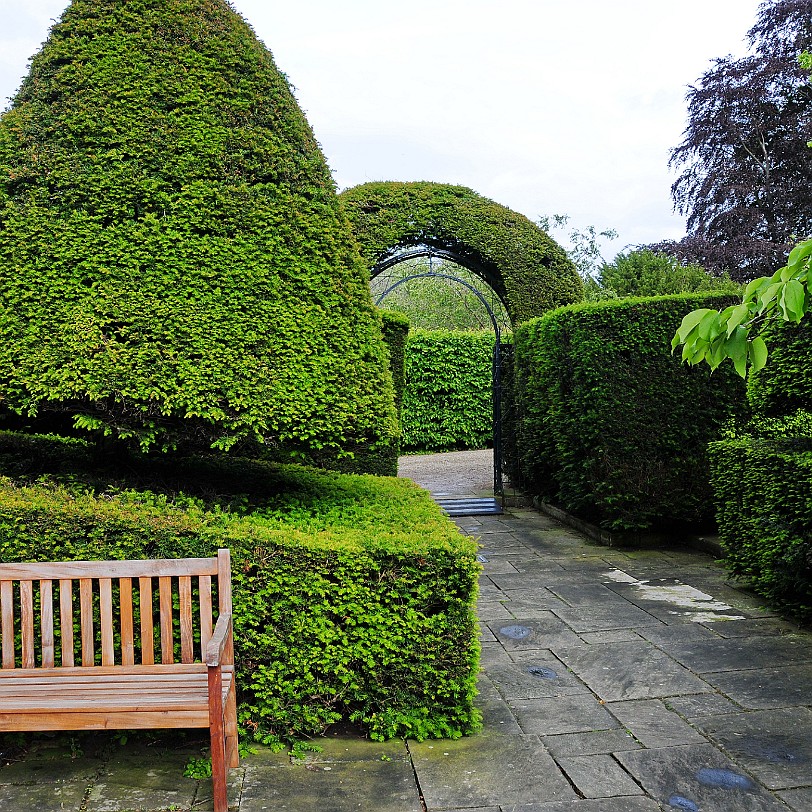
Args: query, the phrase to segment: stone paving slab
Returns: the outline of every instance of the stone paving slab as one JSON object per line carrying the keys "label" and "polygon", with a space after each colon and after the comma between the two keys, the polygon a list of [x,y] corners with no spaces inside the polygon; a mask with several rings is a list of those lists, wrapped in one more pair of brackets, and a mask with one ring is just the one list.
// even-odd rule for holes
{"label": "stone paving slab", "polygon": [[648,642],[634,642],[566,648],[554,646],[555,653],[571,669],[600,697],[606,701],[660,697],[682,694],[705,693],[711,690],[708,684]]}
{"label": "stone paving slab", "polygon": [[771,789],[785,789],[812,784],[812,711],[808,708],[794,708],[790,710],[753,711],[705,718],[696,722],[697,726],[766,786]]}
{"label": "stone paving slab", "polygon": [[704,679],[715,688],[743,707],[750,709],[762,709],[812,705],[812,665],[799,665],[780,668],[764,667],[741,671],[712,672],[703,675]]}
{"label": "stone paving slab", "polygon": [[620,796],[631,796],[644,794],[641,788],[611,755],[582,756],[559,758],[558,763],[577,790],[585,798],[608,798]]}
{"label": "stone paving slab", "polygon": [[[812,648],[809,644],[809,638],[798,635],[717,639],[685,644],[662,644],[670,656],[697,673],[702,674],[711,672],[745,670],[761,667],[766,663],[776,667],[792,664],[812,662]],[[754,647],[760,654],[756,660],[753,656]]]}
{"label": "stone paving slab", "polygon": [[684,746],[623,752],[616,755],[617,759],[651,796],[668,808],[693,812],[786,812],[784,805],[755,782],[750,776],[711,745]]}
{"label": "stone paving slab", "polygon": [[577,644],[580,640],[575,633],[551,612],[547,612],[541,616],[529,618],[516,618],[508,622],[488,622],[487,626],[496,639],[509,651],[522,651],[540,649],[548,649],[558,646],[565,646]]}
{"label": "stone paving slab", "polygon": [[648,798],[636,797],[621,797],[613,799],[591,800],[577,800],[569,802],[535,804],[520,806],[501,807],[501,812],[659,812],[662,808],[658,803]]}
{"label": "stone paving slab", "polygon": [[590,694],[523,700],[514,700],[509,703],[515,717],[524,733],[549,735],[613,729],[619,727],[618,723],[609,713],[604,705]]}
{"label": "stone paving slab", "polygon": [[512,804],[520,804],[576,798],[575,792],[556,766],[537,736],[487,734],[451,742],[434,742],[410,743],[410,749],[428,811]]}
{"label": "stone paving slab", "polygon": [[653,748],[686,744],[704,744],[707,740],[701,735],[687,722],[675,712],[668,709],[663,700],[633,700],[609,703],[607,707],[632,735],[646,747]]}
{"label": "stone paving slab", "polygon": [[776,793],[778,797],[785,801],[794,812],[812,812],[812,788],[806,787]]}
{"label": "stone paving slab", "polygon": [[87,789],[87,783],[81,782],[55,785],[48,783],[41,783],[26,785],[0,785],[0,812],[79,812],[82,806]]}
{"label": "stone paving slab", "polygon": [[573,756],[585,756],[614,753],[626,750],[641,749],[641,744],[625,730],[616,727],[616,729],[579,733],[543,736],[541,740],[545,747],[555,758]]}

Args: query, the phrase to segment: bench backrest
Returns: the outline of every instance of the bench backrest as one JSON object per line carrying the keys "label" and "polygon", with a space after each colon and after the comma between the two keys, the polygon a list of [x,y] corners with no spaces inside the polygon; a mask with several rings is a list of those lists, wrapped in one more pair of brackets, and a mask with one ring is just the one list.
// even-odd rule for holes
{"label": "bench backrest", "polygon": [[215,617],[213,601],[215,594],[219,613],[232,613],[229,550],[221,549],[214,558],[118,561],[78,561],[39,563],[0,563],[0,647],[2,668],[38,668],[168,664],[176,662],[189,663],[199,661],[212,634]]}

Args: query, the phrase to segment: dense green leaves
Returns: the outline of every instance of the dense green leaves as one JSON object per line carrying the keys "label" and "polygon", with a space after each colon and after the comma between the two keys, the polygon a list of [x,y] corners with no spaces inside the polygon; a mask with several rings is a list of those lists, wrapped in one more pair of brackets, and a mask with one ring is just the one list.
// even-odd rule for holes
{"label": "dense green leaves", "polygon": [[406,347],[406,378],[402,414],[402,444],[404,449],[434,451],[484,447],[491,444],[493,436],[492,376],[494,341],[494,332],[412,331],[409,336]]}
{"label": "dense green leaves", "polygon": [[746,286],[740,304],[732,305],[719,312],[704,310],[692,312],[686,315],[672,340],[672,349],[682,346],[682,360],[692,365],[705,361],[714,370],[726,359],[731,359],[738,374],[745,378],[749,367],[757,374],[767,363],[768,352],[766,343],[758,331],[765,323],[777,320],[797,325],[812,306],[812,293],[809,286],[810,261],[812,257],[812,239],[798,244],[791,252],[786,266],[778,270],[770,277],[763,277],[753,280]]}
{"label": "dense green leaves", "polygon": [[611,529],[641,530],[703,520],[710,511],[706,442],[717,437],[729,417],[745,409],[744,385],[733,375],[684,368],[668,351],[667,340],[685,313],[700,304],[707,305],[689,319],[696,329],[712,308],[730,299],[695,295],[609,301],[562,308],[519,327],[515,337],[519,464],[526,488],[586,519]]}
{"label": "dense green leaves", "polygon": [[391,442],[397,435],[391,380],[364,269],[336,195],[328,167],[286,81],[267,50],[225,0],[74,0],[32,63],[30,73],[0,124],[0,397],[6,407],[25,414],[56,410],[78,415],[77,425],[142,444],[189,442],[227,447],[243,436],[276,445],[339,449],[362,442]]}
{"label": "dense green leaves", "polygon": [[469,257],[485,271],[485,279],[503,301],[513,324],[519,323],[560,305],[581,300],[583,294],[581,281],[574,266],[565,253],[547,234],[525,217],[479,195],[467,188],[426,182],[408,183],[380,182],[364,184],[344,191],[340,196],[364,256],[369,266],[405,247],[423,245],[453,250],[464,257]]}
{"label": "dense green leaves", "polygon": [[479,650],[473,609],[479,572],[474,541],[462,535],[423,491],[407,480],[338,474],[293,466],[276,466],[243,459],[219,457],[131,461],[126,476],[95,463],[86,446],[0,433],[0,561],[166,557],[210,555],[221,545],[232,549],[240,720],[257,736],[300,737],[318,734],[328,725],[347,718],[363,725],[373,737],[456,737],[477,730],[479,715],[473,705]]}
{"label": "dense green leaves", "polygon": [[726,565],[734,575],[745,581],[774,605],[808,620],[812,617],[812,494],[809,484],[812,479],[812,454],[809,437],[809,414],[800,429],[807,435],[805,440],[772,437],[768,439],[742,438],[710,444],[711,479],[716,499],[719,530],[724,547]]}

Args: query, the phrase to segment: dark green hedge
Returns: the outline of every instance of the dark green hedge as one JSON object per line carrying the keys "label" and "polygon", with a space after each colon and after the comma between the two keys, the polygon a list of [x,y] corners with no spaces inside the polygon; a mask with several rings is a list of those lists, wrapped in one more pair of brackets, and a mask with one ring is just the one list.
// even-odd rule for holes
{"label": "dark green hedge", "polygon": [[382,326],[383,337],[389,353],[390,368],[392,375],[397,412],[400,418],[405,385],[405,365],[406,345],[408,338],[410,324],[408,317],[399,312],[387,310],[381,310]]}
{"label": "dark green hedge", "polygon": [[716,499],[719,530],[726,557],[726,566],[736,576],[745,580],[773,604],[808,621],[812,618],[812,440],[762,440],[751,438],[733,440],[710,443],[711,480]]}
{"label": "dark green hedge", "polygon": [[133,458],[127,478],[111,478],[106,467],[83,445],[0,434],[0,561],[166,557],[208,555],[222,545],[232,549],[240,718],[250,728],[284,738],[314,734],[343,718],[363,724],[373,737],[454,737],[476,730],[479,717],[473,705],[479,648],[473,608],[477,587],[476,544],[460,534],[423,491],[407,480],[344,475],[293,466],[277,466],[233,458],[190,459],[149,468]]}
{"label": "dark green hedge", "polygon": [[542,230],[527,218],[464,187],[425,182],[406,183],[379,182],[365,184],[343,191],[340,196],[369,267],[403,247],[424,244],[452,250],[464,257],[469,257],[486,271],[486,280],[501,298],[514,325],[560,305],[582,300],[583,292],[580,277],[563,249]]}
{"label": "dark green hedge", "polygon": [[493,332],[471,333],[444,331],[412,331],[406,345],[406,381],[402,412],[402,447],[406,450],[436,451],[485,447],[491,443],[493,436],[492,373],[494,336]]}
{"label": "dark green hedge", "polygon": [[764,337],[769,349],[768,363],[760,372],[750,374],[748,381],[748,396],[754,412],[774,416],[789,414],[799,409],[812,410],[812,336],[812,325],[808,319],[797,325],[780,322],[767,326],[764,331]]}
{"label": "dark green hedge", "polygon": [[745,407],[744,385],[729,365],[712,374],[703,366],[689,368],[671,353],[670,341],[684,314],[698,307],[724,307],[732,301],[729,297],[685,295],[659,298],[622,300],[565,307],[521,326],[515,333],[520,466],[525,487],[585,519],[610,529],[641,530],[704,520],[712,511],[705,449],[731,415],[741,413]]}
{"label": "dark green hedge", "polygon": [[182,442],[227,447],[236,439],[249,436],[273,445],[339,450],[390,442],[398,435],[391,379],[365,267],[337,198],[330,171],[305,118],[270,53],[225,0],[74,0],[51,31],[0,126],[0,399],[6,407],[25,413],[59,410],[80,416],[80,425],[146,444]]}

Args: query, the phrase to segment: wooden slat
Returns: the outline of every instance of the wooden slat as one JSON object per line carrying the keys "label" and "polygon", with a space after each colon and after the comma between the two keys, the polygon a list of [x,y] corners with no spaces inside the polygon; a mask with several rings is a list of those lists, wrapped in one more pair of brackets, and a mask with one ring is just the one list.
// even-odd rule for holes
{"label": "wooden slat", "polygon": [[141,647],[141,661],[143,665],[152,665],[154,660],[153,616],[152,599],[152,579],[147,577],[140,577],[139,582],[140,607]]}
{"label": "wooden slat", "polygon": [[61,665],[66,668],[74,666],[73,619],[72,594],[72,581],[68,579],[60,579],[60,623],[61,645]]}
{"label": "wooden slat", "polygon": [[14,630],[13,584],[9,581],[1,581],[0,586],[0,609],[1,613],[0,628],[0,634],[2,634],[2,668],[7,669],[15,668]]}
{"label": "wooden slat", "polygon": [[212,583],[211,576],[206,575],[199,577],[199,604],[200,624],[201,652],[205,652],[208,643],[212,635],[213,626],[212,603]]}
{"label": "wooden slat", "polygon": [[0,707],[0,732],[22,731],[115,730],[177,728],[209,728],[208,709],[185,711],[163,711],[124,713],[111,713],[87,711],[62,713],[55,712],[44,714],[40,712],[26,713],[4,713]]}
{"label": "wooden slat", "polygon": [[31,581],[20,581],[20,614],[21,636],[21,663],[23,668],[31,668],[35,667],[34,646],[34,618],[33,595],[33,585]]}
{"label": "wooden slat", "polygon": [[160,621],[161,662],[165,664],[174,662],[172,618],[172,612],[171,577],[159,577]]}
{"label": "wooden slat", "polygon": [[179,593],[181,648],[181,657],[182,663],[191,663],[194,659],[193,643],[192,588],[191,576],[180,576],[179,581]]}
{"label": "wooden slat", "polygon": [[181,559],[120,561],[85,561],[30,563],[0,563],[0,580],[11,580],[74,579],[108,577],[112,578],[129,577],[177,577],[183,575],[193,576],[204,574],[217,574],[217,558],[191,558]]}
{"label": "wooden slat", "polygon": [[[219,612],[232,614],[231,570],[230,553],[229,549],[218,549],[218,580]],[[234,664],[234,652],[233,635],[229,634],[221,661],[222,664]]]}
{"label": "wooden slat", "polygon": [[128,577],[119,579],[119,598],[121,633],[121,663],[125,666],[130,666],[134,664],[134,637],[132,591],[132,579]]}
{"label": "wooden slat", "polygon": [[99,578],[100,613],[102,656],[102,665],[114,665],[114,640],[112,594],[112,582],[110,578]]}
{"label": "wooden slat", "polygon": [[53,668],[55,663],[55,647],[53,601],[53,588],[51,580],[41,580],[40,585],[40,618],[41,640],[41,663],[43,668]]}
{"label": "wooden slat", "polygon": [[82,661],[82,666],[92,666],[95,661],[93,616],[92,593],[92,580],[88,578],[83,578],[79,580],[80,588],[80,618]]}

